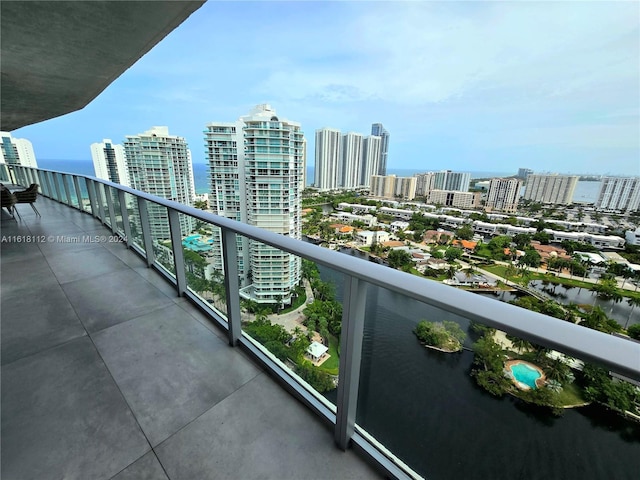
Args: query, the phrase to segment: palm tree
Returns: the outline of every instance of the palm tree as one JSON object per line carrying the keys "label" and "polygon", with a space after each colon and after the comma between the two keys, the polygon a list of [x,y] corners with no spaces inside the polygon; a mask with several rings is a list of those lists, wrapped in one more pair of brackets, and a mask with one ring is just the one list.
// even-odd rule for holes
{"label": "palm tree", "polygon": [[640,306],[640,298],[632,297],[628,297],[627,300],[628,305],[631,307],[629,315],[624,327],[626,331],[627,328],[632,315],[633,311],[636,306]]}

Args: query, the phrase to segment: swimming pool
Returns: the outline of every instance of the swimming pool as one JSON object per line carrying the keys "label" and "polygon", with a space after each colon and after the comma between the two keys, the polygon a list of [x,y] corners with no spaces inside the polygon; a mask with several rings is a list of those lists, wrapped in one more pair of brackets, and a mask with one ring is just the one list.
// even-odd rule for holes
{"label": "swimming pool", "polygon": [[206,252],[211,250],[213,241],[209,239],[204,242],[201,240],[202,236],[197,234],[193,234],[184,238],[182,243],[184,247],[196,252]]}
{"label": "swimming pool", "polygon": [[537,388],[536,381],[538,379],[542,376],[540,370],[526,363],[522,362],[518,362],[510,365],[509,368],[510,369],[514,379],[518,382],[523,384],[533,389]]}

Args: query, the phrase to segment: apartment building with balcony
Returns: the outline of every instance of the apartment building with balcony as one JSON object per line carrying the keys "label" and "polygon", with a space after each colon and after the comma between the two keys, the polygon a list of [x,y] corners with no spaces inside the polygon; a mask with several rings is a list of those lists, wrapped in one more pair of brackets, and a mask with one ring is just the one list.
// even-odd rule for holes
{"label": "apartment building with balcony", "polygon": [[127,186],[130,186],[129,175],[123,145],[115,144],[109,139],[105,139],[101,142],[91,144],[90,149],[96,177]]}
{"label": "apartment building with balcony", "polygon": [[[279,118],[271,105],[263,104],[257,106],[247,115],[232,123],[209,123],[205,130],[206,156],[209,168],[210,208],[218,215],[255,226],[293,238],[301,239],[301,198],[305,142],[299,123]],[[242,295],[259,303],[290,302],[293,289],[299,284],[301,277],[300,259],[246,238],[237,238],[238,272]],[[220,232],[214,232],[213,250],[214,268],[223,269]]]}
{"label": "apartment building with balcony", "polygon": [[481,192],[467,192],[451,190],[434,190],[436,189],[429,191],[427,201],[432,204],[438,204],[446,206],[461,208],[476,208],[480,206],[481,198]]}
{"label": "apartment building with balcony", "polygon": [[0,132],[0,163],[21,165],[33,167],[37,167],[37,162],[32,144],[28,139],[14,138],[12,136],[9,132]]}
{"label": "apartment building with balcony", "polygon": [[[131,187],[160,197],[187,205],[193,205],[195,197],[195,190],[191,157],[191,153],[184,138],[169,134],[169,129],[165,126],[155,126],[150,129],[137,135],[127,135],[124,144],[124,149],[129,178]],[[171,238],[166,209],[151,206],[150,219],[153,236],[158,240],[167,240]],[[183,216],[180,223],[182,234],[187,235],[193,231],[195,224],[193,219]]]}
{"label": "apartment building with balcony", "polygon": [[491,211],[495,210],[510,213],[516,213],[520,196],[520,191],[522,184],[521,180],[513,178],[495,178],[490,181],[485,207],[487,211]]}
{"label": "apartment building with balcony", "polygon": [[599,209],[617,211],[637,211],[640,207],[640,177],[617,177],[607,176],[602,179],[598,197],[595,203],[595,207]]}
{"label": "apartment building with balcony", "polygon": [[529,174],[526,178],[525,190],[522,198],[526,200],[547,204],[551,204],[568,205],[572,203],[573,195],[578,182],[579,176],[561,175],[553,174],[555,175]]}

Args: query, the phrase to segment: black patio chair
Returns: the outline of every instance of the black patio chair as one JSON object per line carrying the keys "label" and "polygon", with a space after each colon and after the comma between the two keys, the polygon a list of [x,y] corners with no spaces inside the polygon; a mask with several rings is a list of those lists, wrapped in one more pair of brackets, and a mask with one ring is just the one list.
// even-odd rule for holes
{"label": "black patio chair", "polygon": [[31,184],[26,190],[15,192],[14,194],[16,198],[16,203],[28,203],[33,209],[37,216],[41,216],[39,212],[36,208],[34,204],[36,202],[38,193],[38,184]]}

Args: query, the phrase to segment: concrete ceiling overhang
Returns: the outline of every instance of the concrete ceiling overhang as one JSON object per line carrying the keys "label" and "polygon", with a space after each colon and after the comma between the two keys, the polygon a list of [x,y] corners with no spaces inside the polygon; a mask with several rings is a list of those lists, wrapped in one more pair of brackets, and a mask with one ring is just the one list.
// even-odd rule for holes
{"label": "concrete ceiling overhang", "polygon": [[81,109],[96,97],[113,81],[203,4],[204,1],[1,1],[0,6],[1,23],[0,27],[1,53],[0,61],[1,81],[0,130],[9,131]]}

